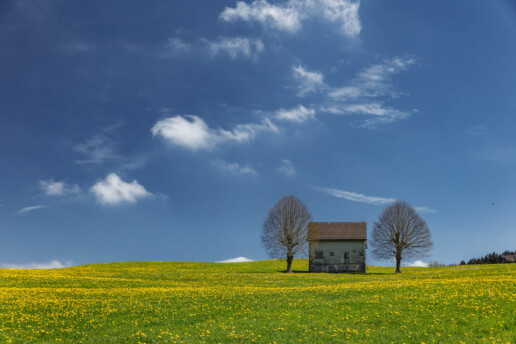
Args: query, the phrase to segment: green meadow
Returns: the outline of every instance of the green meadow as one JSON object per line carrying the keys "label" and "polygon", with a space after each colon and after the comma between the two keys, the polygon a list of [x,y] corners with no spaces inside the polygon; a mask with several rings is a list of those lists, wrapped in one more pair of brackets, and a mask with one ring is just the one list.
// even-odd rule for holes
{"label": "green meadow", "polygon": [[6,343],[343,343],[516,343],[516,264],[461,266],[430,268],[404,268],[402,274],[394,274],[394,268],[369,267],[367,274],[310,274],[306,260],[294,260],[294,274],[284,274],[285,261],[267,261],[225,264],[173,262],[144,262],[99,264],[52,270],[14,270],[0,269],[0,342]]}

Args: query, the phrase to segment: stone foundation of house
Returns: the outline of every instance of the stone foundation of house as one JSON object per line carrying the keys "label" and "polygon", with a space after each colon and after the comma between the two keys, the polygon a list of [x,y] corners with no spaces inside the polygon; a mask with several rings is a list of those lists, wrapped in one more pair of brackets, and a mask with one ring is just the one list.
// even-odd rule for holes
{"label": "stone foundation of house", "polygon": [[309,264],[309,272],[317,272],[338,273],[365,273],[366,269],[364,264]]}

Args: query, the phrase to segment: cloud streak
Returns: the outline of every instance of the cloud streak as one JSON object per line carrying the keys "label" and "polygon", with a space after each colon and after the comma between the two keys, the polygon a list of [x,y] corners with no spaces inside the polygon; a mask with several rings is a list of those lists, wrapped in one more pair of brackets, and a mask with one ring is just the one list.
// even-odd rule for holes
{"label": "cloud streak", "polygon": [[33,206],[25,207],[19,210],[19,211],[15,214],[20,215],[40,209],[47,208],[46,206],[42,205],[37,205]]}
{"label": "cloud streak", "polygon": [[424,206],[422,207],[414,207],[414,208],[417,212],[430,214],[437,213],[437,211],[429,207]]}
{"label": "cloud streak", "polygon": [[346,199],[351,201],[365,203],[375,205],[381,205],[393,203],[397,200],[393,198],[389,198],[374,196],[368,196],[363,194],[347,191],[336,189],[320,187],[316,187],[313,189],[324,192],[338,198]]}
{"label": "cloud streak", "polygon": [[[320,187],[313,187],[313,189],[319,191],[324,192],[334,197],[344,199],[355,202],[365,203],[373,205],[385,205],[393,203],[397,200],[396,199],[387,197],[371,196],[349,191],[341,190],[332,188]],[[432,213],[436,213],[437,211],[429,207],[425,206],[417,206],[413,208],[418,212],[430,214]]]}

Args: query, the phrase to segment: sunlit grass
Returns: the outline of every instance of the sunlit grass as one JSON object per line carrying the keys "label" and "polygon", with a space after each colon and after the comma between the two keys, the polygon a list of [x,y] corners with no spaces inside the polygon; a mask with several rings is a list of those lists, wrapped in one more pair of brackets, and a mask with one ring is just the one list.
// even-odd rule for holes
{"label": "sunlit grass", "polygon": [[392,268],[368,267],[368,274],[309,274],[307,260],[295,260],[294,268],[298,273],[288,275],[281,272],[285,269],[285,261],[271,261],[225,264],[201,263],[147,262],[98,264],[54,270],[0,270],[0,342],[15,343],[234,343],[286,343],[341,343],[345,341],[371,343],[516,343],[516,264],[443,267],[439,268],[404,268],[402,275],[395,275]]}

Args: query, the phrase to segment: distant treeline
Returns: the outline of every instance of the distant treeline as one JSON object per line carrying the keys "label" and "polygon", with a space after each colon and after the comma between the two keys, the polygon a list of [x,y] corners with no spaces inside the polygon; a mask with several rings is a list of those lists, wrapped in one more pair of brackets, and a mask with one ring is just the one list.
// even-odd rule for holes
{"label": "distant treeline", "polygon": [[501,254],[494,252],[487,255],[481,258],[475,258],[471,259],[466,263],[463,259],[460,264],[462,265],[469,264],[467,265],[474,264],[489,264],[512,263],[516,263],[516,251],[511,251],[507,250]]}

